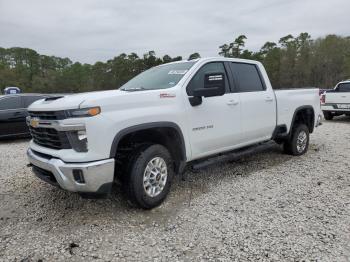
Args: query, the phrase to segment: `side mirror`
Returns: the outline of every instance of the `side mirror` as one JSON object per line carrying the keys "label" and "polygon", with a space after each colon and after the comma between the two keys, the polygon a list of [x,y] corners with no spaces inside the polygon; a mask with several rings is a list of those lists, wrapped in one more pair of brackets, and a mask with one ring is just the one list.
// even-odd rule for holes
{"label": "side mirror", "polygon": [[224,95],[226,91],[225,84],[225,77],[224,73],[208,73],[210,74],[205,74],[204,81],[204,87],[202,88],[196,89],[193,91],[193,95],[194,96],[189,99],[191,105],[194,106],[200,105],[202,102],[202,97],[209,97],[220,96]]}

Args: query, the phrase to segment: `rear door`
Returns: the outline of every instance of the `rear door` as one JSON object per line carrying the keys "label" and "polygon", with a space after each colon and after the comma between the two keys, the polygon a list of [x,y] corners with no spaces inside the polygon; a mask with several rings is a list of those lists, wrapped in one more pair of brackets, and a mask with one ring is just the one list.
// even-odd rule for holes
{"label": "rear door", "polygon": [[230,67],[240,94],[241,108],[241,119],[244,143],[253,143],[270,139],[276,126],[276,105],[275,96],[273,90],[267,88],[257,65],[253,64],[232,62]]}
{"label": "rear door", "polygon": [[25,123],[25,111],[26,111],[23,107],[22,102],[20,96],[6,96],[0,99],[0,136],[6,136],[20,134],[24,133],[23,121]]}

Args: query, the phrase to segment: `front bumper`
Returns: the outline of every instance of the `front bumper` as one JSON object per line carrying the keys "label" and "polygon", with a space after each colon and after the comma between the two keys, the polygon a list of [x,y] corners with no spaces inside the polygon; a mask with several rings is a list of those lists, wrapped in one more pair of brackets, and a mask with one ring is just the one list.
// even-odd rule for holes
{"label": "front bumper", "polygon": [[68,191],[86,193],[94,193],[105,194],[110,192],[114,179],[114,165],[115,167],[114,159],[109,159],[92,162],[82,163],[66,163],[59,159],[35,152],[28,148],[27,155],[30,163],[32,164],[34,173],[43,180],[51,184],[56,185]]}

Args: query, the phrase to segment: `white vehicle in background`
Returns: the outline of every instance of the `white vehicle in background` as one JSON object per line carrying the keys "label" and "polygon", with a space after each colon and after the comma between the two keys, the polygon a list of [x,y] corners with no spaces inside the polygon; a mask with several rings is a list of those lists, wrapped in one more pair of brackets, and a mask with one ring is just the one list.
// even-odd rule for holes
{"label": "white vehicle in background", "polygon": [[158,66],[141,73],[117,90],[53,97],[38,101],[30,106],[28,121],[33,139],[30,143],[27,154],[35,174],[44,181],[70,191],[82,193],[105,194],[109,193],[114,182],[120,180],[131,202],[142,208],[152,208],[159,205],[167,197],[174,174],[182,174],[186,165],[194,165],[228,154],[244,155],[255,151],[267,142],[274,141],[284,145],[285,152],[292,155],[302,155],[308,150],[309,135],[319,123],[320,114],[319,89],[307,89],[274,91],[263,65],[257,61],[223,58],[204,58],[197,60],[176,62]]}
{"label": "white vehicle in background", "polygon": [[350,116],[350,80],[346,80],[348,81],[343,81],[337,84],[335,88],[333,90],[327,91],[322,95],[321,100],[321,108],[323,112],[325,120],[332,120],[334,116],[338,116],[344,114]]}

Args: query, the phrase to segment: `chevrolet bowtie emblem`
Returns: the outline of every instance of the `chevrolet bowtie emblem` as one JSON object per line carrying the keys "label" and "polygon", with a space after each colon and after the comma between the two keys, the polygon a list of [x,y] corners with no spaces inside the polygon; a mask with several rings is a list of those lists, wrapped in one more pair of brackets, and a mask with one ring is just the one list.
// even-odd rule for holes
{"label": "chevrolet bowtie emblem", "polygon": [[39,119],[35,118],[31,118],[30,121],[30,126],[33,126],[31,127],[36,128],[39,124]]}

